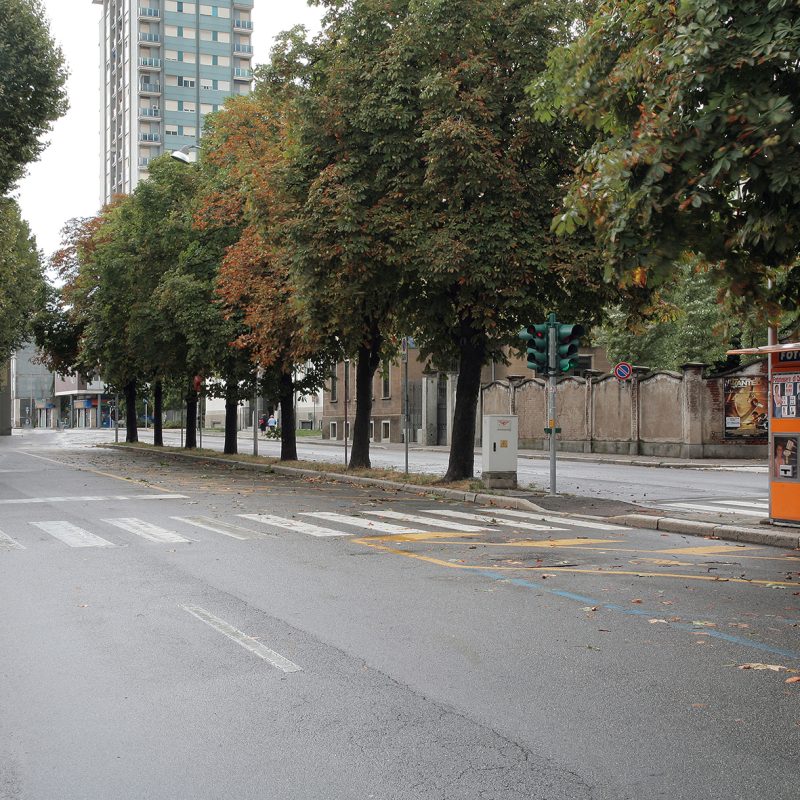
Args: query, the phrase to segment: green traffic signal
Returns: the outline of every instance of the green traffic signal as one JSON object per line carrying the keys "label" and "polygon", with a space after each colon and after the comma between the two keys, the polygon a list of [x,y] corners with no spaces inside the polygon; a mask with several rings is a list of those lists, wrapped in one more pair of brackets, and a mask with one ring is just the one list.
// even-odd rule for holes
{"label": "green traffic signal", "polygon": [[577,366],[580,340],[585,334],[585,330],[583,326],[579,324],[559,324],[556,329],[557,339],[557,367],[560,372],[567,372]]}
{"label": "green traffic signal", "polygon": [[528,368],[543,374],[548,374],[548,325],[545,323],[529,326],[521,330],[518,336],[529,343],[527,350],[527,364]]}

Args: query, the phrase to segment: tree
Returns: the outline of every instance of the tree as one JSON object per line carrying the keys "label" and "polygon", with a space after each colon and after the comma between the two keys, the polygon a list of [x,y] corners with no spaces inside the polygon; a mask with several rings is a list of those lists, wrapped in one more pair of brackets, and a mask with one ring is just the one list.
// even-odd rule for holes
{"label": "tree", "polygon": [[782,306],[796,306],[800,295],[800,275],[792,269],[800,252],[800,107],[797,102],[797,53],[800,46],[800,6],[789,0],[693,0],[681,3],[646,0],[605,0],[597,4],[580,37],[552,54],[548,75],[534,86],[540,119],[561,113],[583,124],[596,138],[584,154],[553,228],[565,235],[584,225],[593,231],[608,257],[609,273],[630,284],[657,286],[674,273],[684,252],[701,253],[728,294],[776,319]]}
{"label": "tree", "polygon": [[[261,368],[261,387],[277,396],[281,409],[281,460],[297,460],[294,393],[319,389],[328,363],[322,337],[317,336],[297,300],[297,289],[290,267],[292,247],[288,237],[289,224],[302,208],[286,188],[291,176],[289,154],[295,145],[294,131],[295,99],[300,87],[270,77],[278,67],[263,69],[253,96],[228,100],[225,112],[210,118],[204,144],[203,163],[208,181],[204,207],[197,220],[202,229],[221,227],[238,231],[238,241],[228,247],[220,269],[218,287],[229,321],[237,326],[236,344]],[[296,366],[310,362],[313,368],[303,370],[299,379]],[[272,62],[277,65],[280,60],[275,54]]]}
{"label": "tree", "polygon": [[401,168],[390,175],[398,189],[390,195],[395,225],[406,232],[402,255],[411,259],[412,275],[406,274],[403,287],[403,316],[415,331],[422,350],[440,364],[457,362],[459,370],[447,482],[473,476],[475,427],[481,368],[492,358],[502,358],[502,347],[516,344],[520,326],[543,319],[553,310],[566,320],[587,323],[599,317],[604,303],[616,295],[614,287],[603,282],[600,258],[588,236],[560,242],[550,231],[550,221],[572,168],[583,133],[567,121],[548,126],[531,119],[526,88],[531,79],[544,69],[549,49],[569,39],[572,18],[568,5],[501,0],[422,0],[412,5],[407,18],[394,27],[393,41],[374,71],[372,115],[393,121],[400,140],[390,156]]}
{"label": "tree", "polygon": [[[296,172],[295,195],[301,208],[292,225],[292,271],[306,316],[324,341],[337,342],[344,355],[356,357],[356,405],[350,468],[369,467],[369,423],[371,414],[373,377],[380,363],[392,352],[406,260],[403,256],[404,231],[410,230],[410,218],[393,183],[408,163],[399,146],[412,134],[405,109],[401,117],[393,119],[382,106],[381,86],[385,85],[381,54],[391,43],[395,28],[407,14],[408,0],[357,0],[351,3],[329,2],[323,34],[316,40],[311,60],[299,59],[299,73],[308,89],[299,95],[298,148],[291,167]],[[288,58],[280,62],[285,74]]]}
{"label": "tree", "polygon": [[650,299],[646,315],[631,319],[630,310],[617,306],[610,310],[608,317],[595,334],[595,343],[605,349],[611,361],[628,361],[655,369],[676,369],[690,361],[701,362],[720,368],[734,367],[738,364],[725,355],[730,348],[758,346],[766,343],[766,332],[750,316],[734,316],[717,300],[718,290],[712,274],[695,259],[686,259],[673,279],[664,285]]}
{"label": "tree", "polygon": [[26,223],[22,220],[17,203],[11,200],[0,198],[0,362],[4,361],[27,340],[31,333],[31,325],[37,312],[44,307],[46,299],[46,288],[39,254],[34,240]]}
{"label": "tree", "polygon": [[35,160],[44,147],[41,138],[49,129],[50,124],[67,111],[67,98],[65,88],[67,73],[61,51],[55,45],[50,36],[43,9],[39,0],[4,0],[0,5],[0,195],[5,195],[22,175],[26,164]]}

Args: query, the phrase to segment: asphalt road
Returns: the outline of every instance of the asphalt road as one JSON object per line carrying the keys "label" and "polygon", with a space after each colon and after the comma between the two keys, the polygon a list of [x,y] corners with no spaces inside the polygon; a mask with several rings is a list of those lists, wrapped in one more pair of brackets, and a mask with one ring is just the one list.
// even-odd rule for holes
{"label": "asphalt road", "polygon": [[[635,466],[587,461],[574,461],[563,459],[558,464],[558,492],[627,502],[657,505],[664,502],[706,500],[720,498],[765,498],[769,492],[766,470],[756,472],[751,465],[721,469],[679,469]],[[446,473],[448,454],[445,450],[410,449],[409,468],[412,472]],[[532,485],[541,489],[549,487],[549,462],[545,459],[522,458],[518,462],[518,478],[521,486]],[[298,455],[302,460],[344,461],[344,448],[298,439]],[[373,466],[404,469],[404,451],[372,446],[370,456]],[[280,442],[260,439],[259,454],[279,456]],[[206,435],[203,440],[204,448],[223,450],[223,437]],[[165,430],[165,443],[177,446],[180,442],[180,432]],[[252,453],[252,439],[240,436],[239,447],[242,453]],[[139,430],[141,441],[152,441],[152,431]],[[113,432],[105,431],[96,435],[109,440],[113,437]],[[476,474],[480,475],[480,456],[476,456]]]}
{"label": "asphalt road", "polygon": [[[800,671],[800,553],[494,511],[480,519],[480,508],[415,495],[370,491],[317,479],[296,480],[209,463],[186,464],[157,454],[78,447],[78,440],[46,434],[0,440],[0,796],[4,800],[265,800],[541,798],[545,800],[796,799],[800,772],[800,683],[785,683]],[[740,669],[748,663],[781,669]]]}

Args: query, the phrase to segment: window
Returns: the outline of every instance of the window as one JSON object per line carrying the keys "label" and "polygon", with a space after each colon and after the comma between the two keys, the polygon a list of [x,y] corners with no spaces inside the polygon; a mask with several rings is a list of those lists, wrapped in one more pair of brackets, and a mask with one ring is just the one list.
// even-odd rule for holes
{"label": "window", "polygon": [[383,366],[381,373],[381,386],[382,384],[381,395],[382,399],[389,399],[391,396],[391,369],[390,364],[386,363]]}
{"label": "window", "polygon": [[187,88],[195,88],[195,80],[179,76],[178,75],[177,81],[177,85]]}
{"label": "window", "polygon": [[177,101],[177,111],[181,112],[196,113],[196,103],[189,101]]}
{"label": "window", "polygon": [[338,379],[336,375],[331,376],[330,391],[330,402],[338,402]]}
{"label": "window", "polygon": [[170,135],[178,136],[179,132],[179,126],[175,125],[167,124],[165,127],[165,134],[169,136]]}
{"label": "window", "polygon": [[386,420],[381,422],[381,437],[382,441],[390,441],[391,422]]}
{"label": "window", "polygon": [[337,422],[330,422],[330,439],[336,440],[338,437]]}

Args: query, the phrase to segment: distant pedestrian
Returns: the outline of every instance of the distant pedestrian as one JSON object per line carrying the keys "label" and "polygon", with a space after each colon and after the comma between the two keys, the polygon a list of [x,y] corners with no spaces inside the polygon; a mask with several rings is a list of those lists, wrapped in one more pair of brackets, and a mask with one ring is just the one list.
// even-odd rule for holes
{"label": "distant pedestrian", "polygon": [[259,420],[259,428],[262,433],[266,433],[267,423],[267,419],[265,415],[262,415]]}
{"label": "distant pedestrian", "polygon": [[273,414],[271,414],[267,420],[267,426],[271,435],[274,434],[277,425],[277,421]]}

